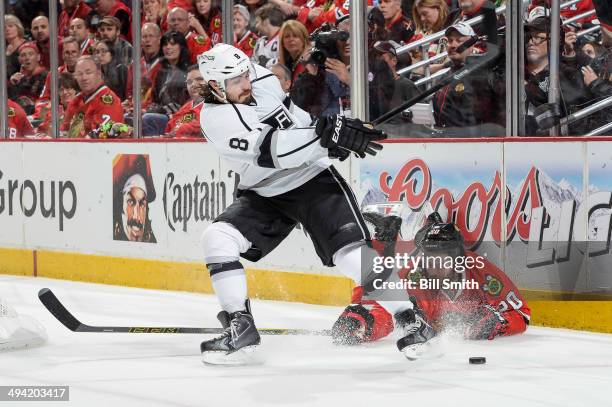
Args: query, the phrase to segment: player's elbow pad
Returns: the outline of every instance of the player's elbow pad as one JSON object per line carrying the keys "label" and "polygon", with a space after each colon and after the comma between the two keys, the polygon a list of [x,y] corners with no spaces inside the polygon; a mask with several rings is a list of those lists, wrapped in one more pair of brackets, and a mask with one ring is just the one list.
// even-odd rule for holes
{"label": "player's elbow pad", "polygon": [[262,129],[263,138],[259,147],[260,153],[257,159],[257,165],[261,167],[270,168],[277,168],[281,169],[298,167],[305,163],[315,161],[322,157],[327,156],[327,150],[319,146],[318,138],[312,129],[281,130],[269,127]]}

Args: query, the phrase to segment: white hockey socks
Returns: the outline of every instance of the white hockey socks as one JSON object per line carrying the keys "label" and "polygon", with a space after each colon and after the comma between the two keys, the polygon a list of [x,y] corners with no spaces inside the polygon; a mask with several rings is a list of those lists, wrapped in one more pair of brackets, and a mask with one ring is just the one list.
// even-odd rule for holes
{"label": "white hockey socks", "polygon": [[[372,251],[367,256],[373,258],[378,255],[374,250],[364,245],[355,245],[343,248],[334,254],[333,260],[342,274],[353,280],[358,285],[362,285],[367,283],[362,280],[362,250]],[[413,303],[409,300],[407,292],[401,299],[397,298],[397,293],[388,296],[388,300],[382,299],[388,295],[378,289],[378,297],[383,297],[375,299],[384,309],[392,315],[405,310],[413,308]],[[385,281],[399,281],[397,270],[393,270]]]}

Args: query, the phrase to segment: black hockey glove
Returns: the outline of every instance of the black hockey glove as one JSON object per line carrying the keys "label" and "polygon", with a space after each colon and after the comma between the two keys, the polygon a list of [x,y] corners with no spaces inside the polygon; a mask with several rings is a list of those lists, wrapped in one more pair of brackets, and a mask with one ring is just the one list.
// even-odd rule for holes
{"label": "black hockey glove", "polygon": [[348,150],[343,149],[339,147],[335,147],[337,148],[332,148],[328,149],[328,154],[329,158],[334,159],[340,159],[338,160],[343,161],[345,160],[349,157],[351,152]]}
{"label": "black hockey glove", "polygon": [[479,309],[475,316],[470,322],[465,335],[466,339],[488,339],[490,340],[497,336],[504,334],[507,328],[507,321],[496,308],[488,304],[486,304]]}
{"label": "black hockey glove", "polygon": [[365,123],[358,119],[352,119],[339,115],[320,117],[315,128],[315,133],[321,137],[320,142],[322,146],[330,150],[334,154],[340,157],[337,151],[338,149],[351,151],[361,158],[365,158],[366,154],[375,155],[378,151],[382,150],[382,145],[373,141],[385,140],[387,136],[384,132],[374,129],[371,124]]}

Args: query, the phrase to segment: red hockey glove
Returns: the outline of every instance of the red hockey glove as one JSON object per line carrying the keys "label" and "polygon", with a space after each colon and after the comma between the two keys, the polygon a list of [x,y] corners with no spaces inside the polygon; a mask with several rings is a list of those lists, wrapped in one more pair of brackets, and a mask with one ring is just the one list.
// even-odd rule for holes
{"label": "red hockey glove", "polygon": [[477,316],[472,321],[466,332],[465,339],[486,339],[491,340],[495,337],[504,334],[507,328],[508,324],[507,320],[502,316],[500,312],[491,305],[487,304],[482,306],[478,311]]}
{"label": "red hockey glove", "polygon": [[332,338],[334,343],[344,345],[355,345],[360,343],[374,341],[384,337],[393,331],[393,320],[391,315],[378,304],[354,304],[350,305],[346,308],[332,327]]}

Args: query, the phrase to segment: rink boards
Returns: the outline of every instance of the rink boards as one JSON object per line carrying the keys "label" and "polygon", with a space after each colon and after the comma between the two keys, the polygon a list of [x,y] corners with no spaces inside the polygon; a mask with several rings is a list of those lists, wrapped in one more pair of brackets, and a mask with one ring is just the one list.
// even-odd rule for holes
{"label": "rink boards", "polygon": [[[388,143],[376,159],[346,161],[338,168],[354,188],[359,202],[364,206],[395,211],[404,218],[404,238],[409,239],[414,229],[413,224],[428,203],[459,225],[471,248],[503,269],[531,300],[534,322],[547,325],[599,330],[612,326],[612,310],[607,300],[612,293],[612,258],[610,251],[612,200],[612,143],[596,139],[551,139],[523,141],[428,141]],[[205,142],[1,142],[0,147],[0,273],[27,275],[176,290],[211,292],[210,281],[203,265],[199,239],[203,230],[233,201],[240,179]],[[337,305],[348,303],[351,284],[334,270],[322,267],[306,234],[297,228],[276,251],[255,265],[246,263],[252,297]],[[121,232],[122,187],[136,173],[145,181],[149,194],[147,242],[129,242]]]}

